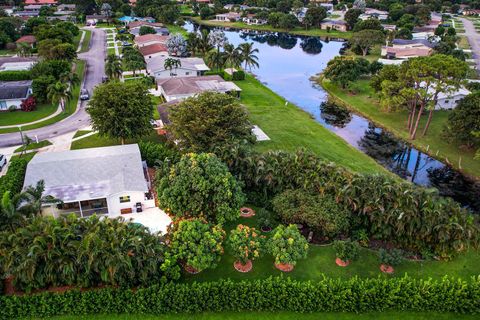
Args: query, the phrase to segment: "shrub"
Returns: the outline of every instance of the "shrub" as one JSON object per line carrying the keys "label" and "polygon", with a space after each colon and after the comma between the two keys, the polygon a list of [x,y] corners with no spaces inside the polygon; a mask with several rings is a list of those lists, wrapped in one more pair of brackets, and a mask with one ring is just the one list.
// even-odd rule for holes
{"label": "shrub", "polygon": [[382,264],[392,266],[396,266],[400,264],[403,260],[403,253],[401,250],[397,249],[385,250],[387,249],[380,249],[378,255],[379,253],[379,259]]}
{"label": "shrub", "polygon": [[308,242],[300,233],[295,225],[286,226],[280,225],[275,228],[273,235],[269,240],[267,245],[269,252],[275,257],[275,264],[286,264],[295,265],[299,259],[304,259],[307,257],[308,247]]}
{"label": "shrub", "polygon": [[349,226],[350,214],[346,209],[339,206],[331,196],[327,195],[312,195],[302,190],[298,189],[296,190],[288,190],[275,197],[272,202],[274,210],[279,216],[284,223],[304,224],[313,229],[319,232],[326,237],[334,237],[343,232],[348,232]]}
{"label": "shrub", "polygon": [[175,162],[179,159],[179,155],[175,149],[169,148],[166,144],[150,142],[151,141],[140,141],[139,146],[140,150],[142,159],[146,161],[149,167],[153,167],[159,163],[156,162],[162,162],[166,159],[171,160],[169,161]]}
{"label": "shrub", "polygon": [[192,267],[198,271],[201,271],[208,268],[214,268],[220,260],[220,257],[224,252],[222,244],[225,237],[225,233],[220,226],[212,226],[202,219],[194,218],[186,220],[180,220],[175,223],[174,228],[170,237],[170,248],[173,256],[175,257],[187,266]]}
{"label": "shrub", "polygon": [[245,80],[245,72],[241,70],[233,72],[232,76],[232,80],[234,81],[238,81]]}
{"label": "shrub", "polygon": [[261,228],[275,228],[278,224],[278,223],[272,213],[264,208],[260,208],[262,209],[257,210],[257,217],[258,223]]}
{"label": "shrub", "polygon": [[28,112],[33,111],[35,110],[36,106],[36,100],[34,96],[30,96],[22,101],[21,106],[22,111]]}
{"label": "shrub", "polygon": [[173,165],[166,163],[163,167],[157,174],[157,192],[160,206],[178,217],[205,217],[209,222],[220,223],[233,220],[239,217],[239,208],[244,202],[245,198],[240,186],[236,180],[230,173],[225,165],[214,154],[195,154],[191,153],[183,156],[179,162]]}
{"label": "shrub", "polygon": [[357,259],[359,254],[359,246],[358,242],[354,241],[334,241],[334,249],[336,253],[336,257],[344,261],[352,261]]}
{"label": "shrub", "polygon": [[8,171],[5,175],[0,177],[0,198],[6,191],[10,191],[13,194],[17,194],[21,192],[28,162],[28,160],[24,158],[16,158],[11,160]]}
{"label": "shrub", "polygon": [[30,70],[23,70],[21,71],[6,71],[0,72],[0,81],[15,81],[30,80],[32,79]]}
{"label": "shrub", "polygon": [[249,227],[245,225],[240,224],[235,229],[231,231],[228,241],[228,243],[231,249],[233,256],[244,265],[250,260],[254,260],[259,257],[262,251],[263,239],[254,228]]}

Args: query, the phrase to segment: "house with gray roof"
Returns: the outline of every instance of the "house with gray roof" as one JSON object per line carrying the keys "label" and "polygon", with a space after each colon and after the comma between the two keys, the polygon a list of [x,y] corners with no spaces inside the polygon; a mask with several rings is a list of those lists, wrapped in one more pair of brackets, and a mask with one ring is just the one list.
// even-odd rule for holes
{"label": "house with gray roof", "polygon": [[165,68],[165,62],[168,56],[156,56],[146,61],[147,65],[146,69],[148,74],[155,77],[156,79],[160,79],[174,77],[195,77],[203,75],[205,71],[211,70],[210,69],[201,58],[194,57],[186,58],[174,58],[180,60],[180,66],[176,68],[168,69]]}
{"label": "house with gray roof", "polygon": [[36,154],[28,164],[24,182],[24,188],[43,180],[45,185],[44,195],[50,195],[62,201],[62,203],[45,207],[41,212],[55,216],[62,214],[74,213],[81,217],[87,217],[94,214],[104,214],[112,217],[135,212],[138,203],[143,209],[156,207],[150,191],[150,181],[146,167],[142,162],[139,148],[137,144],[124,145],[57,152],[41,153]]}
{"label": "house with gray roof", "polygon": [[20,109],[22,104],[23,100],[27,99],[32,93],[32,80],[25,80],[23,81],[0,81],[0,111],[8,111],[12,109]]}

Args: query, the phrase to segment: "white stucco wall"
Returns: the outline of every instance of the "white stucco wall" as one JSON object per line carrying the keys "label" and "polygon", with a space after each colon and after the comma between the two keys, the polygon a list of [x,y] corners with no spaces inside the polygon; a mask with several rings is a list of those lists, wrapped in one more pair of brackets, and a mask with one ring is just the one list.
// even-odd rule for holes
{"label": "white stucco wall", "polygon": [[[200,75],[199,71],[189,69],[177,68],[176,70],[172,68],[172,73],[176,73],[177,78],[178,77],[192,77]],[[171,78],[170,71],[171,70],[163,70],[159,71],[156,71],[152,74],[158,79],[167,78]]]}
{"label": "white stucco wall", "polygon": [[[17,108],[15,109],[20,109],[21,103],[22,103],[22,99],[13,99],[11,100],[0,100],[0,111],[8,111],[10,107],[11,106],[13,105]],[[4,101],[5,103],[5,104],[3,103]]]}
{"label": "white stucco wall", "polygon": [[436,105],[435,108],[436,110],[455,109],[459,101],[465,97],[465,95],[459,95],[455,96],[441,99],[438,100]]}
{"label": "white stucco wall", "polygon": [[[136,212],[135,209],[135,204],[138,202],[145,203],[145,192],[135,191],[127,191],[125,192],[119,193],[111,195],[107,198],[107,202],[109,210],[109,216],[118,216],[121,214],[120,211],[121,209],[130,208],[132,209],[132,212]],[[120,196],[130,196],[130,201],[128,202],[120,203]]]}

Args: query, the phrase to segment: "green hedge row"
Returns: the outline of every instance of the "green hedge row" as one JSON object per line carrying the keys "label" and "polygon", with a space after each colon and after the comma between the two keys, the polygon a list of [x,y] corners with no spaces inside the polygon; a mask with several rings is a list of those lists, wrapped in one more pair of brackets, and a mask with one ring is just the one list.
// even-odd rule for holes
{"label": "green hedge row", "polygon": [[101,289],[82,292],[76,290],[63,293],[45,293],[34,295],[0,297],[0,318],[5,319],[24,317],[48,317],[56,315],[78,315],[108,313],[154,314],[235,311],[284,311],[307,312],[359,312],[396,310],[476,313],[480,313],[480,277],[473,278],[469,281],[446,278],[439,280],[416,280],[406,276],[402,278],[383,279],[385,278],[367,279],[353,278],[346,280],[325,278],[315,282],[301,282],[282,277],[248,281],[235,282],[228,280],[187,284],[170,283],[160,286],[156,285],[134,291],[127,289]]}
{"label": "green hedge row", "polygon": [[32,78],[31,72],[28,70],[24,71],[6,71],[0,72],[0,81],[14,81],[31,80]]}
{"label": "green hedge row", "polygon": [[23,158],[19,158],[12,160],[10,164],[6,175],[0,177],[0,198],[6,191],[10,191],[12,195],[14,195],[21,192],[28,162],[28,160]]}

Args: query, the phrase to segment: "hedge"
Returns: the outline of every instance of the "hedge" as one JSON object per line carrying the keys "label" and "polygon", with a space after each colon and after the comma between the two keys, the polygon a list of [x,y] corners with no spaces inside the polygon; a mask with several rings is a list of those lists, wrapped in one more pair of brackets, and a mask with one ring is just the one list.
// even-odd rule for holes
{"label": "hedge", "polygon": [[0,177],[0,197],[7,191],[11,191],[12,196],[13,195],[21,192],[28,162],[28,160],[24,158],[18,158],[11,161],[7,172],[4,176]]}
{"label": "hedge", "polygon": [[440,280],[420,280],[406,277],[386,279],[387,278],[363,279],[355,277],[348,280],[325,278],[319,281],[302,282],[283,277],[235,282],[228,280],[187,284],[169,283],[136,290],[117,288],[107,288],[85,291],[74,290],[63,293],[50,292],[31,295],[0,297],[0,318],[5,319],[24,317],[49,317],[57,315],[118,314],[122,313],[162,315],[166,313],[178,313],[260,311],[323,312],[360,312],[398,310],[407,311],[473,313],[480,313],[480,276],[467,281],[446,277]]}
{"label": "hedge", "polygon": [[15,81],[30,80],[32,79],[31,72],[28,70],[24,71],[6,71],[0,72],[0,81]]}

